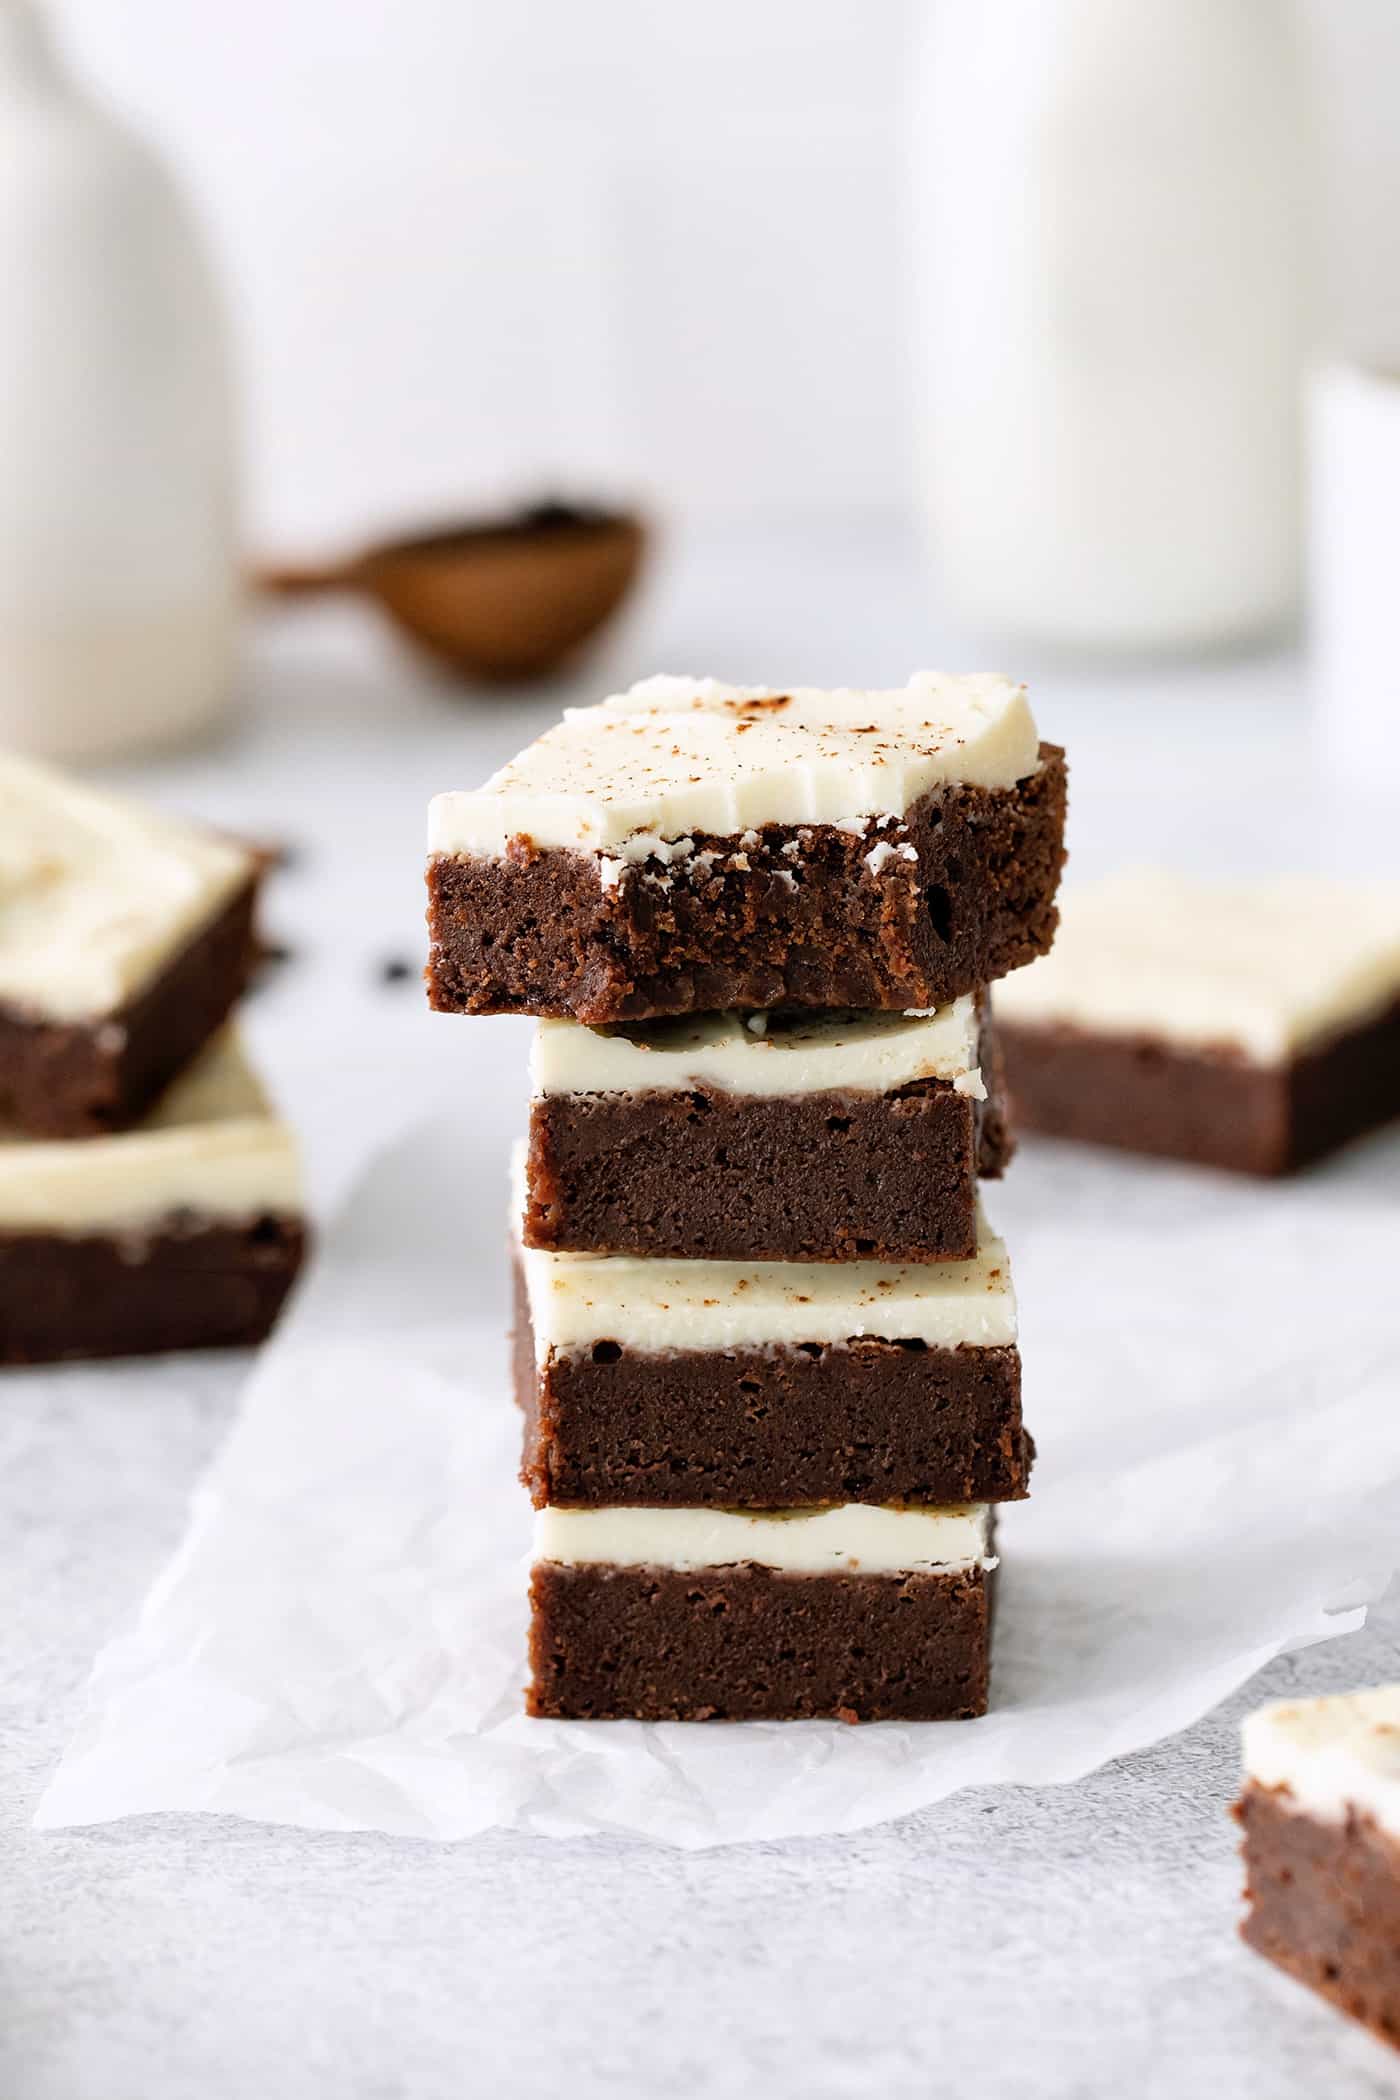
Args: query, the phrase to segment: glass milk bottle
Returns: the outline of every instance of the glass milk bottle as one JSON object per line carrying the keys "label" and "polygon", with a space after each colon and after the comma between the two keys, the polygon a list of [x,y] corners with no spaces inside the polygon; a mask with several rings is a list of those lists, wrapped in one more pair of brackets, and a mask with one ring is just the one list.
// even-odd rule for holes
{"label": "glass milk bottle", "polygon": [[1295,610],[1300,558],[1299,421],[1305,297],[1303,102],[1290,7],[1273,0],[931,0],[921,45],[910,140],[919,329],[920,487],[938,593],[954,615],[979,628],[1080,648],[1162,650],[1234,644],[1280,628]]}
{"label": "glass milk bottle", "polygon": [[94,757],[189,735],[222,714],[229,690],[237,599],[232,487],[232,422],[222,321],[198,239],[170,177],[142,144],[86,97],[69,76],[30,0],[0,0],[0,379],[0,744],[62,759]]}

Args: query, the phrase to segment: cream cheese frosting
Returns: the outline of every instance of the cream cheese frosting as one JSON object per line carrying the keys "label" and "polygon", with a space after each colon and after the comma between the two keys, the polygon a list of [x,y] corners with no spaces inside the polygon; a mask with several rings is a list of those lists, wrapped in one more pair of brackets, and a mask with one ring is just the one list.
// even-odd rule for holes
{"label": "cream cheese frosting", "polygon": [[272,1108],[233,1031],[225,1030],[175,1082],[140,1126],[127,1132],[77,1140],[38,1140],[0,1129],[0,1230],[69,1233],[117,1232],[154,1225],[183,1209],[219,1219],[250,1219],[266,1213],[298,1214],[302,1206],[297,1148],[293,1134]]}
{"label": "cream cheese frosting", "polygon": [[[574,709],[476,791],[439,794],[430,808],[429,851],[443,854],[498,858],[513,837],[526,836],[542,847],[598,854],[603,882],[615,882],[626,862],[651,858],[667,863],[694,850],[694,832],[727,838],[767,824],[825,823],[861,827],[899,817],[932,788],[950,782],[1006,789],[1037,770],[1039,739],[1023,687],[1000,675],[919,672],[902,688],[882,690],[743,687],[680,677],[656,677],[590,708]],[[870,859],[876,873],[885,858],[914,849],[872,839]]]}
{"label": "cream cheese frosting", "polygon": [[980,1025],[975,997],[968,995],[931,1012],[765,1016],[718,1014],[612,1029],[591,1028],[568,1020],[541,1020],[533,1040],[530,1069],[533,1095],[676,1093],[710,1088],[731,1095],[771,1097],[844,1090],[883,1094],[924,1079],[940,1079],[974,1100],[987,1098],[978,1060]]}
{"label": "cream cheese frosting", "polygon": [[518,1243],[523,1205],[523,1154],[517,1149],[514,1205],[517,1249],[523,1268],[538,1361],[588,1351],[600,1340],[648,1353],[816,1343],[828,1346],[863,1337],[922,1342],[929,1347],[987,1347],[1014,1343],[1017,1329],[1015,1299],[1006,1249],[979,1211],[979,1254],[971,1261],[898,1266],[873,1262],[795,1263],[652,1259],[623,1255],[596,1256],[528,1248]]}
{"label": "cream cheese frosting", "polygon": [[1069,1025],[1102,1033],[1144,1035],[1189,1049],[1230,1048],[1260,1063],[1276,1063],[1375,1013],[1400,996],[1400,887],[1296,876],[1238,882],[1202,882],[1163,872],[1133,871],[1063,896],[1059,930],[1051,953],[1002,980],[997,987],[997,1014],[1012,1025]]}
{"label": "cream cheese frosting", "polygon": [[1337,1696],[1268,1705],[1247,1717],[1241,1730],[1245,1777],[1264,1788],[1286,1788],[1296,1811],[1328,1821],[1343,1821],[1349,1808],[1371,1815],[1383,1829],[1400,1836],[1400,1685],[1390,1685]]}
{"label": "cream cheese frosting", "polygon": [[31,761],[0,754],[0,1003],[39,1020],[82,1022],[110,1015],[143,989],[182,946],[220,911],[255,870],[251,853],[211,833],[90,788]]}
{"label": "cream cheese frosting", "polygon": [[786,1572],[812,1574],[901,1574],[993,1567],[989,1505],[937,1508],[852,1505],[769,1512],[690,1507],[543,1508],[535,1513],[534,1559],[571,1565],[600,1564],[696,1569],[748,1562]]}

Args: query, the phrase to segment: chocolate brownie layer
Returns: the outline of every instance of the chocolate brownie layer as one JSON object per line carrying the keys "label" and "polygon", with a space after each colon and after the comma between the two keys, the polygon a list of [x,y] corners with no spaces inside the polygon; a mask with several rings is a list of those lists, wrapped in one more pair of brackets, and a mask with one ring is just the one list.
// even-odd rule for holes
{"label": "chocolate brownie layer", "polygon": [[255,1344],[266,1337],[298,1271],[304,1253],[305,1229],[301,1218],[269,1214],[243,1224],[177,1215],[138,1233],[77,1235],[0,1230],[0,1363],[15,1364],[152,1354],[176,1350]]}
{"label": "chocolate brownie layer", "polygon": [[793,1574],[746,1563],[700,1570],[540,1563],[532,1570],[529,1711],[535,1716],[580,1719],[707,1720],[836,1718],[851,1721],[969,1718],[987,1711],[990,1577],[980,1568],[908,1575]]}
{"label": "chocolate brownie layer", "polygon": [[54,1021],[0,1005],[0,1119],[42,1136],[80,1137],[128,1127],[140,1117],[222,1023],[246,986],[255,955],[253,921],[258,883],[255,873],[201,931],[188,941],[149,985],[120,1009],[92,1020]]}
{"label": "chocolate brownie layer", "polygon": [[696,1258],[912,1262],[971,1258],[977,1246],[976,1178],[1000,1176],[1012,1150],[1002,1094],[1002,1063],[989,1024],[983,1021],[979,1059],[988,1097],[980,1101],[944,1079],[925,1078],[884,1093],[843,1090],[757,1096],[698,1086],[687,1092],[545,1094],[532,1100],[523,1237],[528,1246],[574,1251]]}
{"label": "chocolate brownie layer", "polygon": [[1306,1048],[1287,1061],[1264,1065],[1238,1052],[1197,1050],[1142,1035],[1114,1035],[1066,1025],[999,1024],[1012,1118],[1021,1129],[1269,1177],[1297,1170],[1400,1114],[1400,1002],[1352,1028]]}
{"label": "chocolate brownie layer", "polygon": [[1340,1822],[1301,1813],[1286,1794],[1250,1783],[1233,1812],[1243,1828],[1249,1911],[1240,1930],[1249,1945],[1394,2046],[1400,2046],[1400,1845],[1368,1815],[1351,1809]]}
{"label": "chocolate brownie layer", "polygon": [[641,1352],[602,1339],[591,1352],[538,1360],[519,1260],[515,1272],[515,1387],[525,1424],[522,1477],[536,1504],[792,1507],[840,1502],[952,1504],[1019,1499],[1026,1495],[1034,1447],[1021,1422],[1021,1361],[1015,1345],[945,1348],[865,1337],[836,1345]]}
{"label": "chocolate brownie layer", "polygon": [[[662,867],[627,862],[610,887],[600,882],[598,858],[516,837],[503,858],[437,854],[429,861],[429,1001],[437,1011],[530,1013],[598,1023],[695,1011],[841,1007],[888,1010],[936,1007],[1003,975],[1049,949],[1057,921],[1055,898],[1062,863],[1066,782],[1063,752],[1042,744],[1040,768],[1011,790],[941,785],[876,835],[831,824],[769,824],[740,838],[695,833],[688,852]],[[886,857],[871,848],[872,835],[890,848]]]}

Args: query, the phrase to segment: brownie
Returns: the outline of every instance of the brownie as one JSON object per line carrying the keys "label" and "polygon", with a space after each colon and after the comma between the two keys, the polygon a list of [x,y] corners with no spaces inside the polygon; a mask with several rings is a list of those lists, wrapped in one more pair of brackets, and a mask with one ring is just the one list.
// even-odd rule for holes
{"label": "brownie", "polygon": [[294,1134],[278,1115],[233,1029],[218,1032],[165,1091],[137,1129],[75,1139],[43,1139],[10,1133],[0,1140],[0,1362],[34,1362],[252,1342],[265,1336],[302,1258],[304,1236],[300,1171]]}
{"label": "brownie", "polygon": [[695,1570],[537,1562],[532,1574],[529,1713],[563,1719],[711,1720],[836,1718],[847,1721],[917,1721],[972,1717],[987,1711],[991,1580],[980,1567],[914,1574],[794,1574],[747,1563]]}
{"label": "brownie", "polygon": [[[1066,785],[1063,752],[1042,744],[1038,768],[1012,788],[941,784],[874,835],[828,823],[769,823],[734,836],[695,830],[660,873],[648,863],[626,863],[611,886],[600,881],[598,857],[513,837],[500,857],[437,853],[429,860],[429,1002],[438,1011],[570,1017],[591,1024],[711,1010],[847,1008],[897,1010],[937,1007],[1005,975],[1049,948],[1057,922],[1055,899],[1062,862]],[[871,837],[890,848],[882,859]]]}
{"label": "brownie", "polygon": [[864,1336],[840,1343],[644,1352],[602,1338],[589,1352],[538,1359],[522,1269],[516,1260],[515,1391],[524,1419],[522,1478],[536,1504],[788,1508],[838,1502],[952,1504],[1020,1499],[1027,1494],[1034,1448],[1021,1419],[1021,1361],[1015,1345],[947,1348]]}
{"label": "brownie", "polygon": [[1013,1150],[1002,1097],[1002,1064],[988,1022],[983,1021],[979,1053],[987,1098],[978,1100],[946,1078],[924,1078],[884,1092],[841,1090],[748,1095],[699,1084],[687,1091],[538,1094],[531,1104],[524,1239],[529,1247],[684,1258],[910,1262],[971,1258],[977,1247],[977,1176],[999,1178]]}
{"label": "brownie", "polygon": [[127,1127],[138,1120],[220,1026],[247,983],[256,956],[252,920],[263,862],[252,847],[15,755],[0,752],[0,835],[4,848],[4,907],[0,914],[0,1122],[41,1137],[81,1137]]}
{"label": "brownie", "polygon": [[1053,952],[1010,978],[998,991],[997,1008],[1014,1117],[1025,1129],[1259,1175],[1278,1175],[1299,1168],[1400,1114],[1400,887],[1300,875],[1204,882],[1173,871],[1132,870],[1069,892]]}
{"label": "brownie", "polygon": [[1240,1931],[1250,1946],[1392,2045],[1400,2048],[1400,1843],[1369,1814],[1350,1808],[1340,1820],[1306,1814],[1286,1791],[1249,1783],[1233,1811],[1243,1830],[1249,1910]]}
{"label": "brownie", "polygon": [[132,1126],[222,1024],[245,989],[256,958],[254,918],[259,876],[256,869],[208,923],[175,952],[157,975],[120,1008],[88,1019],[60,1020],[0,1003],[0,1118],[43,1137],[81,1137]]}
{"label": "brownie", "polygon": [[1238,1050],[1190,1048],[1147,1035],[1113,1035],[1064,1024],[1038,1025],[999,1022],[1011,1116],[1018,1129],[1261,1176],[1278,1176],[1303,1168],[1400,1115],[1400,1000],[1384,1010],[1280,1063],[1259,1063]]}
{"label": "brownie", "polygon": [[257,1344],[267,1336],[302,1263],[306,1231],[301,1217],[271,1214],[241,1222],[177,1213],[140,1234],[29,1232],[0,1228],[0,1363],[14,1365]]}

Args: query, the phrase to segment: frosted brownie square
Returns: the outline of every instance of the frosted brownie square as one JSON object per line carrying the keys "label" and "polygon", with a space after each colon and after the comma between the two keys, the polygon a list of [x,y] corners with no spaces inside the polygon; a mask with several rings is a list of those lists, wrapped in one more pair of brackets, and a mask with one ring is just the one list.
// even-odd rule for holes
{"label": "frosted brownie square", "polygon": [[38,1134],[76,1137],[133,1124],[222,1023],[245,987],[253,959],[253,914],[261,864],[257,854],[222,837],[110,796],[29,761],[0,755],[0,1118]]}
{"label": "frosted brownie square", "polygon": [[749,1260],[914,1262],[973,1258],[977,1248],[977,1176],[999,1176],[1011,1152],[1000,1093],[1000,1067],[985,1003],[968,995],[929,1014],[718,1015],[630,1025],[605,1031],[566,1021],[541,1021],[534,1042],[524,1239],[530,1246],[585,1252]]}
{"label": "frosted brownie square", "polygon": [[574,1719],[709,1720],[838,1718],[847,1721],[967,1719],[987,1711],[994,1518],[988,1508],[874,1508],[863,1505],[782,1512],[699,1509],[546,1509],[537,1514],[531,1601],[529,1711],[536,1716]]}
{"label": "frosted brownie square", "polygon": [[1243,1828],[1248,1912],[1240,1930],[1249,1945],[1395,2046],[1400,2046],[1400,1685],[1332,1697],[1271,1705],[1248,1716],[1243,1729],[1244,1788],[1234,1813]]}
{"label": "frosted brownie square", "polygon": [[1297,876],[1248,882],[1200,882],[1162,873],[1135,872],[1066,895],[1055,950],[998,986],[997,1013],[1014,1124],[1024,1129],[1262,1175],[1291,1172],[1400,1114],[1400,889]]}
{"label": "frosted brownie square", "polygon": [[14,1364],[254,1343],[266,1336],[300,1265],[305,1235],[297,1151],[292,1133],[275,1113],[231,1031],[214,1039],[135,1130],[82,1140],[41,1140],[11,1131],[0,1135],[0,1362]]}
{"label": "frosted brownie square", "polygon": [[1027,1492],[1033,1448],[1023,1426],[1015,1299],[1005,1246],[984,1224],[973,1261],[917,1265],[687,1261],[553,1253],[516,1246],[515,1390],[526,1422],[522,1475],[537,1504],[793,1507],[824,1503],[952,1503],[1017,1499]]}
{"label": "frosted brownie square", "polygon": [[430,1003],[439,1011],[520,1012],[597,1024],[674,1014],[787,1007],[903,1010],[943,1005],[1044,952],[1054,934],[1065,803],[1064,755],[1040,743],[1023,688],[999,677],[920,674],[896,691],[746,688],[657,677],[595,707],[574,710],[476,792],[443,793],[432,802],[429,832]]}

